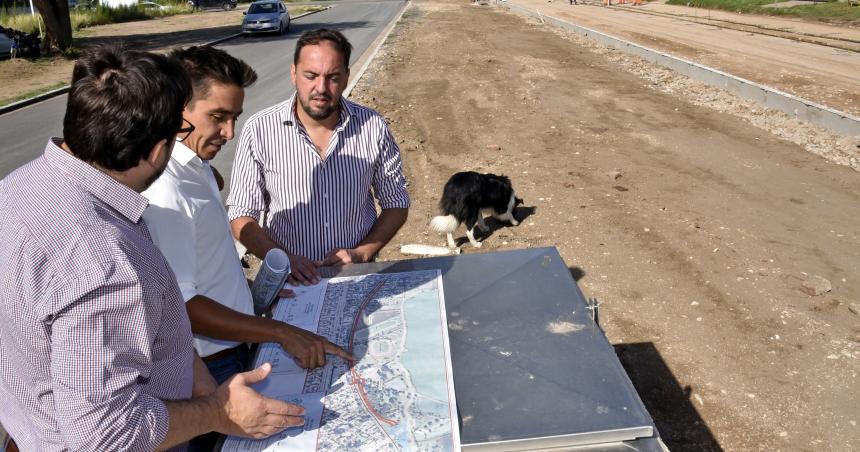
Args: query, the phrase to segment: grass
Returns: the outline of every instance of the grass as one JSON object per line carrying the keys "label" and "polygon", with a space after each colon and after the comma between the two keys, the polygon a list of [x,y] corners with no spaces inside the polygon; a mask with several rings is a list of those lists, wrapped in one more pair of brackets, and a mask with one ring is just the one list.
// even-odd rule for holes
{"label": "grass", "polygon": [[10,98],[6,98],[0,99],[0,106],[4,106],[20,101],[31,98],[50,91],[61,88],[68,84],[65,82],[58,82],[53,84],[46,86],[27,92],[21,94]]}
{"label": "grass", "polygon": [[[860,6],[852,6],[849,2],[830,0],[823,2],[811,2],[807,5],[796,6],[785,8],[763,7],[766,5],[779,2],[783,0],[692,0],[688,2],[693,6],[702,8],[726,10],[736,12],[779,16],[806,17],[826,21],[860,23]],[[689,0],[668,0],[667,4],[686,5]]]}
{"label": "grass", "polygon": [[[135,6],[123,6],[115,8],[107,8],[101,5],[92,10],[70,10],[70,18],[73,31],[77,31],[87,27],[115,23],[134,21],[190,13],[191,9],[185,1],[177,0],[172,2],[158,2],[169,8],[163,10],[157,9],[146,9]],[[21,14],[11,15],[3,11],[0,15],[0,25],[29,33],[39,31],[40,15],[33,16],[29,14]]]}

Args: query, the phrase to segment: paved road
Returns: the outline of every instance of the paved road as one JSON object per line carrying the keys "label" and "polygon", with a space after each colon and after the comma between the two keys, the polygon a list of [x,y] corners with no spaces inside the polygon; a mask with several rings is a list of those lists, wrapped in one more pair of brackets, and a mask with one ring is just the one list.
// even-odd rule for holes
{"label": "paved road", "polygon": [[[304,31],[325,26],[341,30],[355,47],[350,61],[353,65],[396,15],[404,2],[398,0],[383,0],[379,1],[349,1],[337,2],[332,9],[295,20],[289,32],[283,36],[259,36],[238,38],[223,43],[218,46],[249,63],[259,74],[258,82],[246,92],[245,112],[237,129],[237,137],[245,120],[253,113],[287,98],[294,91],[289,78],[289,69],[298,36]],[[0,117],[0,142],[2,146],[0,153],[0,178],[41,153],[48,138],[61,135],[66,96],[61,96]],[[229,178],[235,147],[236,139],[223,148],[213,163]]]}

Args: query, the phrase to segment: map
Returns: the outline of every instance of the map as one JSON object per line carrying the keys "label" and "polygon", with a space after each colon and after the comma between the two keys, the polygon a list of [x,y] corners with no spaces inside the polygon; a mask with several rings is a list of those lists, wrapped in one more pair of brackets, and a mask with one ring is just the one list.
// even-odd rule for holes
{"label": "map", "polygon": [[296,298],[280,300],[273,313],[273,317],[323,336],[353,354],[356,359],[352,364],[328,354],[325,366],[309,371],[300,368],[278,344],[261,344],[255,364],[272,363],[273,369],[269,377],[254,387],[264,395],[301,405],[305,408],[305,425],[287,430],[262,440],[232,437],[225,439],[222,451],[421,451],[456,451],[460,448],[441,273],[434,270],[323,279],[318,285],[306,287],[290,287],[297,294]]}

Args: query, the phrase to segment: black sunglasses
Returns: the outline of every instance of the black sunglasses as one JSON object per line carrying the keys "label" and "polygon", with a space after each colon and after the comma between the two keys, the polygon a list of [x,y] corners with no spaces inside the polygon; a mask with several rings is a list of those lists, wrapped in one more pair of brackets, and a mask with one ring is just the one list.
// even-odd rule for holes
{"label": "black sunglasses", "polygon": [[178,142],[182,142],[187,139],[191,132],[195,131],[195,126],[183,117],[183,123],[188,123],[188,127],[184,127],[179,129],[176,134],[176,139]]}

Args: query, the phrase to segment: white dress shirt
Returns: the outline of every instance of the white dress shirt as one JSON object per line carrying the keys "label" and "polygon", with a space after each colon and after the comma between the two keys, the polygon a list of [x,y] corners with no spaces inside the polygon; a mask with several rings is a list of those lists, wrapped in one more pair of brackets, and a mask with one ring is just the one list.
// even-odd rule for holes
{"label": "white dress shirt", "polygon": [[[165,172],[143,194],[150,202],[143,215],[154,241],[164,255],[175,274],[183,297],[186,302],[196,295],[202,295],[238,312],[253,315],[253,304],[251,294],[233,241],[225,208],[222,204],[215,179],[208,161],[203,161],[189,148],[177,141]],[[238,342],[218,340],[195,334],[194,345],[200,356],[205,357],[225,349],[237,346]]]}

